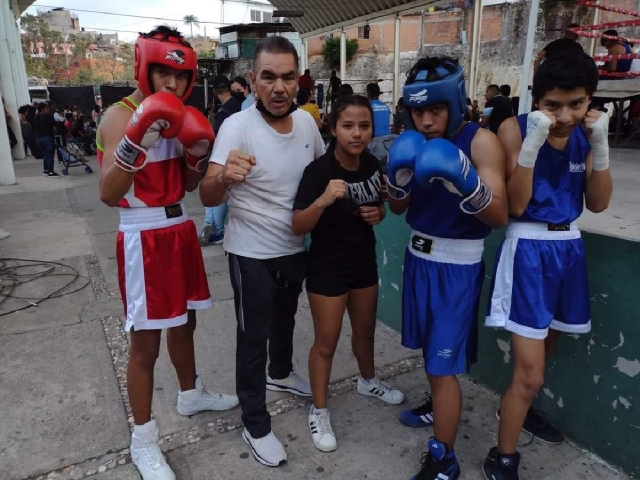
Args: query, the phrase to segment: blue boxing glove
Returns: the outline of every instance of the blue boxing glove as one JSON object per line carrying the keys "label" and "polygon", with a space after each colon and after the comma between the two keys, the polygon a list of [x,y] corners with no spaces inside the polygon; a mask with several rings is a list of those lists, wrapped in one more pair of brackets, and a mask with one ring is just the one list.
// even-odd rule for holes
{"label": "blue boxing glove", "polygon": [[469,158],[457,147],[452,143],[443,139],[432,139],[427,142],[417,157],[414,170],[418,184],[422,186],[426,186],[436,180],[441,180],[448,190],[463,197],[460,207],[463,212],[469,214],[477,214],[486,208],[492,200],[492,193],[490,188],[481,180]]}
{"label": "blue boxing glove", "polygon": [[426,141],[423,135],[416,131],[410,130],[402,133],[393,142],[389,150],[387,161],[387,174],[388,178],[387,187],[388,196],[397,200],[401,200],[405,198],[409,195],[411,190],[410,183],[413,177],[415,163],[417,156],[424,147]]}

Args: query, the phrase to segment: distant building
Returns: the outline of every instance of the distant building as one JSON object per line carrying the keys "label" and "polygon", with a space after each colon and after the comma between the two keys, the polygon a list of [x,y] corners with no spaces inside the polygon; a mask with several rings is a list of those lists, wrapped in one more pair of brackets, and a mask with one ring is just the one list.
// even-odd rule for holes
{"label": "distant building", "polygon": [[189,42],[193,48],[198,54],[210,51],[215,50],[219,43],[217,39],[213,39],[207,36],[196,35],[191,38],[187,37]]}
{"label": "distant building", "polygon": [[302,42],[299,35],[290,23],[251,23],[249,24],[241,24],[228,26],[220,28],[220,44],[216,50],[216,58],[233,60],[243,58],[248,59],[252,58],[257,42],[262,38],[274,35],[279,35],[287,38],[295,45],[300,57],[302,50]]}
{"label": "distant building", "polygon": [[78,16],[63,8],[55,8],[47,11],[45,11],[38,9],[37,16],[44,20],[47,24],[50,30],[59,32],[64,35],[72,34],[74,35],[80,33],[80,24]]}
{"label": "distant building", "polygon": [[272,22],[273,6],[265,0],[253,0],[237,1],[239,0],[228,1],[222,0],[222,24],[267,23]]}

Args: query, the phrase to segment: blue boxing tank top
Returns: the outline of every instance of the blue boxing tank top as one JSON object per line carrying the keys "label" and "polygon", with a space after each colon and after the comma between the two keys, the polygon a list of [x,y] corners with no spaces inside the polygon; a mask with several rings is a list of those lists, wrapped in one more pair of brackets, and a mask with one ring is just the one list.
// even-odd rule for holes
{"label": "blue boxing tank top", "polygon": [[[561,151],[554,148],[546,141],[540,149],[534,170],[533,181],[532,197],[523,215],[516,220],[528,222],[540,222],[558,225],[569,224],[574,221],[582,214],[584,201],[586,159],[590,151],[590,147],[584,127],[579,124],[571,133],[565,150]],[[523,140],[526,135],[528,113],[517,117]]]}
{"label": "blue boxing tank top", "polygon": [[[463,198],[456,194],[449,192],[441,181],[436,180],[428,188],[420,187],[413,178],[410,203],[407,211],[406,220],[412,229],[430,236],[452,239],[483,239],[491,233],[491,227],[477,219],[475,215],[470,215],[461,211],[460,204]],[[480,128],[478,124],[466,123],[452,142],[471,159],[471,142]]]}

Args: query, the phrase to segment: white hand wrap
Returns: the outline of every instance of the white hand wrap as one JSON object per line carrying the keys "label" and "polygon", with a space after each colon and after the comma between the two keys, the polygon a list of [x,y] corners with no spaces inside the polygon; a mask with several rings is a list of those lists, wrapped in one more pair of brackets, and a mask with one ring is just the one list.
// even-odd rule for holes
{"label": "white hand wrap", "polygon": [[592,152],[593,170],[598,171],[603,171],[609,169],[609,148],[608,139],[609,117],[606,112],[601,112],[599,118],[591,125],[591,136],[589,140]]}
{"label": "white hand wrap", "polygon": [[528,114],[526,134],[518,159],[518,164],[526,168],[534,168],[540,148],[543,146],[548,137],[552,121],[545,114],[540,111],[535,111]]}

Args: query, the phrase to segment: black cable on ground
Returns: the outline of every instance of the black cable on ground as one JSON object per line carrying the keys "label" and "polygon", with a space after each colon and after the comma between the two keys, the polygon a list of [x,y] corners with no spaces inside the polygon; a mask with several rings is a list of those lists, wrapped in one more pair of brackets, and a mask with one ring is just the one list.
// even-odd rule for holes
{"label": "black cable on ground", "polygon": [[[0,258],[0,309],[10,299],[19,300],[27,305],[5,312],[0,311],[0,317],[30,308],[35,307],[49,299],[58,298],[81,291],[90,284],[90,279],[79,274],[77,270],[70,266],[57,262],[12,258]],[[50,294],[43,297],[29,297],[16,294],[18,288],[32,282],[51,277],[71,277],[69,280]],[[69,290],[72,286],[76,287]]]}

